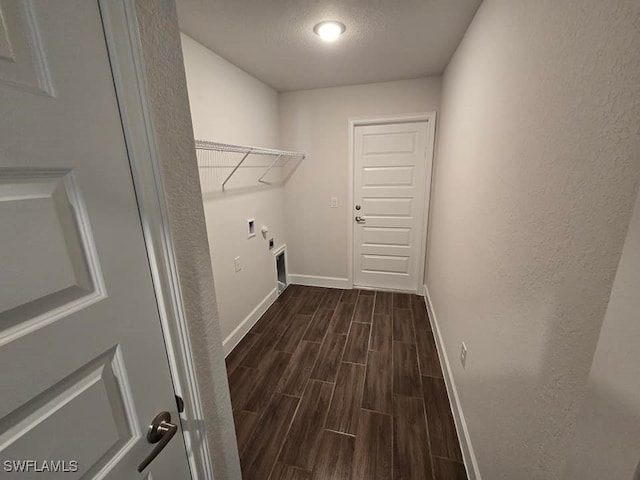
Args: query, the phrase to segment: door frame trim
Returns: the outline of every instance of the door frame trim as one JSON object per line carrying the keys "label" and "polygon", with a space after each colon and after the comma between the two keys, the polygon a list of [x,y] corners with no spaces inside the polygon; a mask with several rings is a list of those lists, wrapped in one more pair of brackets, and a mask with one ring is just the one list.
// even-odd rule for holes
{"label": "door frame trim", "polygon": [[147,82],[134,0],[98,0],[124,134],[156,298],[174,390],[184,401],[184,412],[180,414],[184,440],[192,480],[213,480],[212,461],[206,431],[206,424],[197,379],[178,272],[172,235],[167,215],[165,191],[162,182],[161,171],[147,90]]}
{"label": "door frame trim", "polygon": [[427,148],[426,155],[427,167],[425,171],[425,204],[422,231],[422,247],[420,251],[420,263],[415,292],[419,294],[422,290],[425,268],[428,232],[430,203],[435,143],[436,111],[411,114],[406,114],[372,117],[349,117],[348,122],[349,133],[348,148],[349,155],[348,170],[348,196],[347,203],[349,210],[349,214],[347,218],[348,226],[348,255],[347,259],[348,269],[348,279],[350,286],[354,288],[354,247],[353,243],[354,233],[352,205],[354,200],[355,179],[354,175],[355,153],[355,128],[359,126],[397,124],[402,123],[427,122]]}

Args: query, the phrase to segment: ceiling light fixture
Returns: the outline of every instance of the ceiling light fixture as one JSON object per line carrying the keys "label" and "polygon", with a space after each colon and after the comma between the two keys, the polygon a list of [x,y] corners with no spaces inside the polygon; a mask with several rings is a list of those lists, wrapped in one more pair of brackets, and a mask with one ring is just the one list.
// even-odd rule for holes
{"label": "ceiling light fixture", "polygon": [[326,21],[318,24],[314,27],[314,31],[323,41],[328,42],[334,42],[345,32],[346,28],[344,24],[340,22],[334,21]]}

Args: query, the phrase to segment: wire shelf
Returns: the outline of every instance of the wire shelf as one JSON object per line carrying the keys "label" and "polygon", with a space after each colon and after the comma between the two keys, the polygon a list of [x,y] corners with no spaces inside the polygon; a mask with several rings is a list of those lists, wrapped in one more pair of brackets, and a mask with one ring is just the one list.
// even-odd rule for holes
{"label": "wire shelf", "polygon": [[255,186],[256,184],[271,185],[277,185],[285,182],[305,157],[304,153],[257,147],[229,144],[200,140],[196,140],[195,143],[202,188],[203,192],[225,191],[230,188],[239,188]]}

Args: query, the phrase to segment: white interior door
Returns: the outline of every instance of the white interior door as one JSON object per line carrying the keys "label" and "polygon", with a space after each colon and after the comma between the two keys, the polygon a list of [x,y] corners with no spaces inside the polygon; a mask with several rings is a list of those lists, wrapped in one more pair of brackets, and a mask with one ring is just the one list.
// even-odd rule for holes
{"label": "white interior door", "polygon": [[354,205],[353,209],[354,233],[353,238],[354,284],[358,286],[409,291],[415,291],[422,282],[419,278],[423,256],[423,239],[427,162],[428,123],[422,122],[356,126],[354,140]]}
{"label": "white interior door", "polygon": [[[178,415],[123,134],[98,3],[90,0],[0,0],[0,366],[0,478],[106,478],[115,480],[148,478],[172,480],[191,478]],[[136,469],[155,447],[146,441],[147,427],[156,414],[168,410],[179,432],[142,474]],[[50,473],[57,469],[68,473]]]}

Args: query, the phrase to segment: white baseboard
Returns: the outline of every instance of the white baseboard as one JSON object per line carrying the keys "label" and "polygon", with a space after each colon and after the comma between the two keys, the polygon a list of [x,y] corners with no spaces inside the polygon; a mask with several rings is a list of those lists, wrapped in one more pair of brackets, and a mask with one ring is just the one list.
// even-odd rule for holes
{"label": "white baseboard", "polygon": [[298,285],[311,286],[325,287],[341,289],[351,289],[352,286],[348,278],[327,277],[307,275],[289,274],[289,283]]}
{"label": "white baseboard", "polygon": [[452,410],[457,431],[460,441],[463,458],[469,480],[482,480],[475,455],[455,384],[449,360],[440,331],[439,327],[427,286],[424,284],[424,297],[436,343],[439,358],[443,368],[443,374]]}
{"label": "white baseboard", "polygon": [[277,290],[275,287],[249,314],[233,331],[230,335],[225,338],[223,342],[223,349],[225,357],[232,351],[258,320],[277,299]]}

